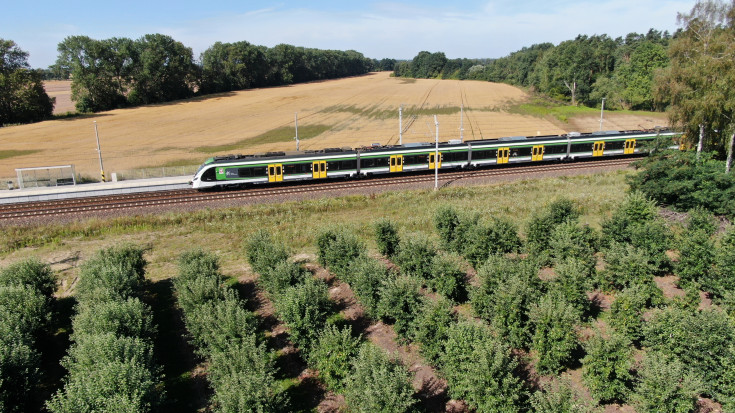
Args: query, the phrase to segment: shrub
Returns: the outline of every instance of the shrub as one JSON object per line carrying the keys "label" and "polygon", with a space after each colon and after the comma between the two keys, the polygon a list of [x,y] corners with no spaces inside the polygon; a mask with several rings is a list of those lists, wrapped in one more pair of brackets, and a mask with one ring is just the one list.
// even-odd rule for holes
{"label": "shrub", "polygon": [[670,412],[675,413],[687,413],[695,410],[697,400],[702,387],[701,379],[690,373],[679,360],[671,359],[660,353],[654,351],[646,354],[641,367],[638,371],[638,378],[635,391],[631,396],[631,401],[637,412],[644,413]]}
{"label": "shrub", "polygon": [[[219,300],[224,298],[224,291],[222,287],[223,281],[221,274],[217,271],[212,273],[202,273],[197,276],[186,276],[174,279],[174,285],[178,298],[178,304],[182,309],[186,318],[193,312],[196,307],[206,302],[214,300]],[[185,269],[181,271],[182,274],[187,270]],[[192,266],[186,266],[188,269]]]}
{"label": "shrub", "polygon": [[122,412],[127,413],[152,411],[159,401],[159,397],[155,387],[155,378],[149,369],[137,360],[128,360],[124,361],[114,361],[98,365],[95,369],[69,378],[62,391],[54,395],[52,399],[47,403],[47,408],[52,412],[90,411],[109,412]]}
{"label": "shrub", "polygon": [[284,245],[275,241],[267,231],[263,230],[259,230],[252,235],[246,242],[245,248],[246,250],[248,261],[255,272],[262,275],[270,271],[279,263],[288,259],[289,254]]}
{"label": "shrub", "polygon": [[554,293],[550,293],[541,298],[540,302],[531,306],[529,313],[534,326],[534,331],[531,348],[537,352],[539,360],[535,367],[542,374],[558,373],[573,360],[573,353],[579,346],[575,331],[575,327],[579,320],[577,311],[561,297]]}
{"label": "shrub", "polygon": [[465,279],[467,274],[462,270],[461,265],[455,257],[443,254],[439,254],[434,257],[432,264],[431,277],[428,281],[429,287],[443,296],[455,302],[462,302],[466,300],[467,293]]}
{"label": "shrub", "polygon": [[614,243],[630,244],[644,251],[647,255],[653,273],[662,273],[669,269],[671,264],[666,254],[671,242],[672,236],[670,230],[663,220],[658,217],[656,204],[640,192],[633,192],[627,196],[618,209],[614,211],[611,218],[603,221],[602,226],[602,238],[604,246],[609,246]]}
{"label": "shrub", "polygon": [[328,229],[320,234],[317,239],[318,259],[321,265],[327,267],[334,273],[341,277],[349,273],[350,265],[360,257],[366,254],[366,249],[364,244],[353,234],[341,229]]}
{"label": "shrub", "polygon": [[331,314],[333,305],[328,296],[327,286],[322,281],[309,277],[301,284],[287,288],[283,293],[274,298],[274,305],[280,319],[288,326],[291,339],[302,351],[306,352],[311,348],[314,341],[317,337],[317,333],[324,328],[327,318]]}
{"label": "shrub", "polygon": [[713,153],[704,153],[698,154],[693,151],[660,151],[654,156],[643,160],[640,165],[644,171],[630,177],[629,182],[632,189],[643,192],[661,204],[670,205],[681,211],[686,211],[698,206],[705,208],[719,215],[728,215],[732,217],[735,212],[735,206],[732,202],[735,197],[735,180],[732,174],[725,174],[724,162],[715,160]]}
{"label": "shrub", "polygon": [[420,233],[415,234],[411,234],[401,241],[394,259],[395,263],[400,267],[402,272],[407,275],[411,275],[426,280],[432,279],[432,266],[434,258],[438,251],[428,237]]}
{"label": "shrub", "polygon": [[471,407],[480,411],[492,411],[515,412],[524,410],[528,394],[521,380],[513,374],[518,365],[508,348],[494,337],[485,327],[469,322],[462,322],[450,326],[444,352],[441,357],[441,373],[448,381],[450,397],[457,399],[464,399]]}
{"label": "shrub", "polygon": [[258,280],[258,284],[271,295],[276,295],[281,293],[291,286],[304,282],[305,279],[311,274],[299,264],[285,260],[279,262],[270,270],[260,274]]}
{"label": "shrub", "polygon": [[731,292],[735,291],[735,226],[730,226],[720,241],[720,246],[716,249],[715,258],[715,267],[712,273],[712,278],[706,282],[708,290],[712,291],[716,297],[723,297],[727,295],[727,292]]}
{"label": "shrub", "polygon": [[518,348],[527,348],[531,337],[531,326],[529,322],[528,313],[531,304],[535,302],[543,292],[535,263],[531,261],[522,261],[507,259],[500,257],[492,257],[479,269],[480,286],[470,291],[470,300],[474,313],[479,317],[489,322],[500,335],[506,338],[511,346]]}
{"label": "shrub", "polygon": [[264,343],[258,344],[253,334],[231,341],[227,347],[211,352],[208,378],[214,390],[212,401],[217,412],[279,412],[287,409],[288,403],[286,396],[280,388],[274,376],[276,371],[274,355],[267,350]]}
{"label": "shrub", "polygon": [[423,304],[420,289],[422,284],[415,277],[407,276],[401,276],[396,278],[386,280],[380,288],[380,299],[378,305],[378,315],[385,321],[390,322],[394,322],[394,328],[399,337],[405,339],[409,339],[413,332],[415,318],[418,316]]}
{"label": "shrub", "polygon": [[146,263],[143,257],[143,249],[129,245],[124,245],[120,247],[113,247],[101,250],[82,265],[76,293],[77,300],[81,302],[102,301],[112,299],[125,298],[138,295],[141,287],[144,282],[144,270]]}
{"label": "shrub", "polygon": [[130,336],[119,336],[112,332],[95,333],[91,332],[74,335],[74,343],[69,349],[68,355],[62,360],[62,365],[69,371],[69,381],[80,380],[79,376],[83,376],[105,364],[116,362],[124,363],[131,362],[137,363],[152,371],[156,371],[152,342],[148,339]]}
{"label": "shrub", "polygon": [[[40,354],[33,348],[31,344],[17,337],[10,337],[6,335],[0,335],[0,411],[7,412],[24,412],[35,387],[40,378],[39,369],[41,362]],[[2,319],[3,323],[7,321]]]}
{"label": "shrub", "polygon": [[571,258],[576,259],[580,261],[590,268],[590,272],[594,269],[596,262],[595,253],[597,250],[598,237],[594,230],[586,226],[582,226],[573,222],[565,222],[555,226],[551,233],[548,241],[549,245],[549,255],[555,263],[559,263]]}
{"label": "shrub", "polygon": [[735,329],[732,322],[724,312],[718,311],[693,311],[670,307],[663,310],[657,311],[644,326],[643,331],[644,338],[643,345],[654,351],[658,351],[665,355],[681,361],[687,368],[704,379],[704,391],[709,394],[717,394],[725,385],[722,380],[726,373],[722,370],[727,358],[734,356],[730,353],[730,346],[735,340]]}
{"label": "shrub", "polygon": [[464,257],[476,268],[480,266],[491,254],[501,254],[519,251],[521,245],[521,241],[517,234],[517,229],[514,223],[510,220],[493,217],[492,221],[488,224],[475,223],[474,225],[468,226],[467,230],[463,233],[464,238],[459,250]]}
{"label": "shrub", "polygon": [[596,408],[589,402],[585,400],[582,395],[567,382],[561,382],[555,381],[545,386],[540,390],[536,391],[531,397],[531,405],[534,412],[539,413],[590,413],[602,410]]}
{"label": "shrub", "polygon": [[558,263],[555,267],[555,271],[557,275],[548,285],[548,289],[574,308],[580,318],[584,319],[589,315],[591,308],[591,303],[586,293],[591,287],[590,268],[582,261],[572,258]]}
{"label": "shrub", "polygon": [[156,330],[151,309],[137,298],[132,297],[125,300],[114,300],[80,305],[79,311],[72,322],[75,340],[78,335],[93,335],[107,333],[111,333],[118,337],[139,337],[150,341],[155,337]]}
{"label": "shrub", "polygon": [[345,388],[347,378],[349,377],[351,364],[353,360],[359,353],[361,338],[352,336],[352,328],[348,326],[342,329],[340,329],[334,325],[327,325],[326,328],[319,332],[313,348],[309,353],[308,364],[319,372],[319,379],[330,389],[336,392],[343,392]]}
{"label": "shrub", "polygon": [[460,223],[460,218],[454,207],[450,205],[442,205],[437,210],[434,216],[435,227],[439,235],[443,248],[454,252],[455,239],[457,234],[456,230]]}
{"label": "shrub", "polygon": [[194,308],[187,318],[187,328],[193,338],[194,344],[205,354],[223,350],[232,343],[256,334],[258,322],[254,314],[244,309],[244,302],[238,298],[235,291],[229,289],[224,292],[224,299],[207,301]]}
{"label": "shrub", "polygon": [[220,277],[219,272],[219,263],[217,258],[214,254],[208,253],[199,249],[194,249],[182,253],[179,258],[179,275],[174,281],[185,285],[195,278],[203,277],[207,278]]}
{"label": "shrub", "polygon": [[393,277],[393,273],[388,270],[387,267],[377,260],[367,257],[361,257],[354,262],[351,268],[349,277],[345,280],[350,284],[352,290],[363,307],[371,317],[379,317],[378,308],[378,303],[380,299],[380,289],[382,284]]}
{"label": "shrub", "polygon": [[0,332],[2,332],[0,339],[16,338],[28,344],[33,343],[37,334],[48,324],[50,316],[47,299],[36,290],[28,286],[0,286]]}
{"label": "shrub", "polygon": [[584,344],[586,355],[582,360],[583,365],[582,370],[583,381],[587,386],[593,398],[599,401],[622,401],[626,400],[632,380],[630,369],[632,365],[632,350],[630,341],[622,335],[613,332],[607,340],[599,332]]}
{"label": "shrub", "polygon": [[8,286],[13,285],[30,286],[38,291],[43,295],[50,298],[54,293],[56,289],[55,279],[53,273],[48,265],[41,263],[38,259],[32,258],[8,266],[4,268],[0,269],[0,285]]}
{"label": "shrub", "polygon": [[413,396],[410,374],[401,364],[388,358],[382,350],[370,344],[364,344],[360,350],[352,365],[351,373],[348,377],[345,388],[345,399],[350,411],[369,413],[376,412],[396,413],[410,411],[416,402]]}
{"label": "shrub", "polygon": [[532,255],[537,255],[549,249],[549,241],[552,231],[556,226],[565,222],[575,222],[581,214],[580,211],[571,200],[565,198],[561,198],[552,202],[542,210],[534,213],[528,223],[526,231],[527,241],[527,249]]}
{"label": "shrub", "polygon": [[661,219],[655,219],[640,225],[631,226],[630,237],[630,244],[647,252],[649,259],[649,263],[655,274],[662,274],[671,269],[671,262],[666,253],[668,249],[670,249],[673,237],[670,230],[665,222]]}
{"label": "shrub", "polygon": [[375,223],[375,235],[379,253],[387,257],[392,257],[396,253],[400,240],[395,225],[392,221],[385,219],[381,219]]}
{"label": "shrub", "polygon": [[622,289],[638,283],[645,283],[653,280],[652,270],[649,264],[649,258],[646,252],[631,245],[613,242],[605,253],[605,268],[600,274],[603,289],[611,288],[616,289]]}
{"label": "shrub", "polygon": [[687,231],[702,231],[708,235],[714,235],[718,228],[718,222],[714,215],[707,209],[700,207],[696,207],[688,211],[687,226]]}
{"label": "shrub", "polygon": [[643,324],[643,320],[642,316],[647,304],[647,297],[644,291],[636,285],[625,289],[617,295],[611,306],[609,321],[610,325],[619,333],[624,336],[632,342],[638,342],[641,338]]}
{"label": "shrub", "polygon": [[451,303],[447,300],[441,298],[437,300],[424,300],[424,305],[415,321],[416,326],[414,340],[420,344],[420,349],[421,353],[428,361],[434,365],[438,365],[440,358],[444,351],[444,347],[448,337],[449,328],[456,322],[452,312],[452,308]]}
{"label": "shrub", "polygon": [[[675,269],[677,274],[683,282],[695,282],[700,283],[711,279],[710,273],[715,260],[715,249],[714,242],[710,239],[710,235],[701,229],[689,229],[683,234],[679,244],[679,260]],[[710,291],[712,286],[708,286]]]}

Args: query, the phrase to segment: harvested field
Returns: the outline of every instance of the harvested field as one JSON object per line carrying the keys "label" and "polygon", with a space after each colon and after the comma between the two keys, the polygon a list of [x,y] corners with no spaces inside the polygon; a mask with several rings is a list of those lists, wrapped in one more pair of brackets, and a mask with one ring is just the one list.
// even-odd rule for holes
{"label": "harvested field", "polygon": [[[138,168],[198,164],[208,157],[218,154],[239,153],[256,153],[275,150],[294,150],[294,115],[297,111],[302,149],[319,149],[327,147],[357,147],[373,143],[394,144],[399,142],[398,108],[403,105],[403,142],[433,141],[435,136],[434,114],[438,119],[440,140],[460,138],[460,107],[464,107],[464,139],[494,138],[504,136],[564,133],[571,130],[597,130],[600,126],[591,115],[588,128],[577,118],[566,123],[553,119],[510,113],[506,109],[530,98],[522,90],[508,85],[477,81],[405,79],[391,77],[388,71],[356,77],[280,87],[233,92],[150,106],[109,111],[91,115],[0,129],[0,177],[14,176],[14,168],[74,164],[77,172],[95,178],[99,174],[93,120],[98,124],[105,167],[107,173]],[[620,115],[620,120],[606,122],[606,129],[648,127],[662,123],[662,118]],[[59,106],[68,94],[60,85],[49,82],[50,92]]]}

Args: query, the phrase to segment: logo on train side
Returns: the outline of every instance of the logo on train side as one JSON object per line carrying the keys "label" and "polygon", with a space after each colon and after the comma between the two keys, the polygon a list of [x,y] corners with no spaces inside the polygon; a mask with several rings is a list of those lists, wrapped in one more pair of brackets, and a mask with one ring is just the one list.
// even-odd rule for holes
{"label": "logo on train side", "polygon": [[220,168],[218,173],[221,175],[222,174],[224,174],[224,168]]}

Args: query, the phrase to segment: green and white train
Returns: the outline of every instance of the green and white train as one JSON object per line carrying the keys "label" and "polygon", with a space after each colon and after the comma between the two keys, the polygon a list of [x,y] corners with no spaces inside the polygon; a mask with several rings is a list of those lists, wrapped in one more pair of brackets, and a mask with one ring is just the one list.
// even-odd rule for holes
{"label": "green and white train", "polygon": [[495,165],[629,155],[641,153],[640,144],[661,137],[671,139],[672,145],[676,145],[681,134],[665,129],[643,131],[610,131],[587,133],[572,132],[562,135],[536,136],[532,137],[518,136],[487,140],[451,141],[438,143],[438,154],[434,143],[409,143],[402,145],[386,146],[376,145],[357,149],[347,148],[329,148],[317,151],[283,152],[271,152],[260,155],[232,155],[210,158],[200,167],[191,182],[192,188],[199,189],[294,181],[310,181],[334,178],[355,178],[367,176],[384,176],[418,171],[484,167]]}

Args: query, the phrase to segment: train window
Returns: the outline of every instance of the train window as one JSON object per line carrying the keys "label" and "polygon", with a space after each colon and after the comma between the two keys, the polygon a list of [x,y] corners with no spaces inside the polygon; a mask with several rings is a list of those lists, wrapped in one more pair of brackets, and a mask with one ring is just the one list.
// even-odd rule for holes
{"label": "train window", "polygon": [[532,147],[518,147],[514,148],[512,147],[510,148],[511,152],[511,157],[522,156],[531,156],[532,154]]}
{"label": "train window", "polygon": [[608,150],[620,150],[624,148],[625,142],[623,141],[607,141],[605,144],[605,149]]}
{"label": "train window", "polygon": [[473,159],[487,159],[496,158],[496,153],[495,155],[496,150],[480,150],[478,151],[473,151],[472,154]]}
{"label": "train window", "polygon": [[545,148],[545,153],[546,155],[557,154],[565,154],[567,150],[567,145],[565,144],[563,145],[546,145]]}
{"label": "train window", "polygon": [[243,178],[253,177],[266,176],[266,167],[244,167],[242,168],[238,168],[238,177]]}
{"label": "train window", "polygon": [[571,146],[571,152],[575,153],[578,152],[588,152],[592,151],[593,147],[592,149],[593,144],[590,142],[586,143],[573,143]]}
{"label": "train window", "polygon": [[201,180],[204,181],[215,181],[216,179],[216,169],[217,168],[213,167],[205,171],[202,175]]}
{"label": "train window", "polygon": [[328,170],[332,171],[356,169],[356,160],[349,160],[347,161],[328,161],[327,164]]}

